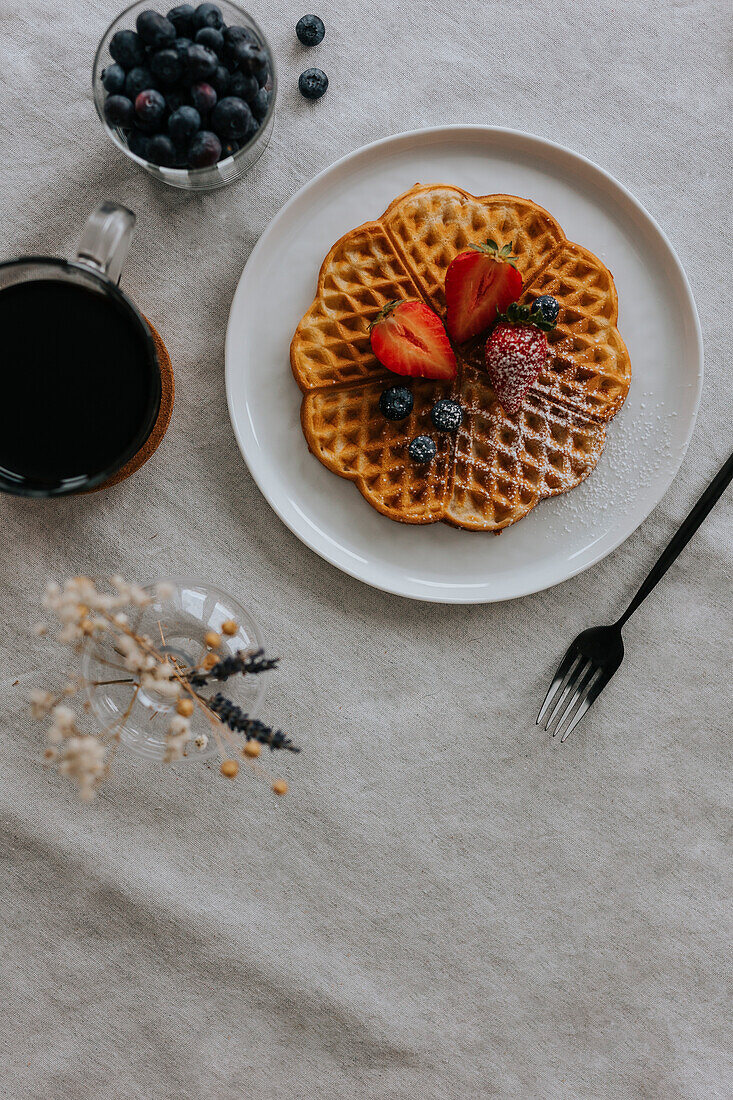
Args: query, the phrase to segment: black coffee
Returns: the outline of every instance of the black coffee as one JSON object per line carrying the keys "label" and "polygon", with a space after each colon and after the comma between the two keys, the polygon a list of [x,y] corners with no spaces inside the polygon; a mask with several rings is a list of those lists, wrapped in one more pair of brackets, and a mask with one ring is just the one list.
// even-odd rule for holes
{"label": "black coffee", "polygon": [[149,430],[159,399],[159,377],[145,335],[131,310],[113,296],[62,281],[42,280],[14,285],[0,292],[0,380],[0,478],[10,473],[48,487],[69,478],[91,477],[117,468],[141,434]]}

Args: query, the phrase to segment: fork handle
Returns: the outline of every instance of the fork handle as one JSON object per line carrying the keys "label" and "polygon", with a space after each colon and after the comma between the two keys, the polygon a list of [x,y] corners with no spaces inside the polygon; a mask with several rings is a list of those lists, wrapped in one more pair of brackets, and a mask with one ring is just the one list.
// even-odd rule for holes
{"label": "fork handle", "polygon": [[702,523],[733,478],[733,453],[703,493],[658,559],[624,613],[616,624],[620,629],[649,594],[664,575]]}

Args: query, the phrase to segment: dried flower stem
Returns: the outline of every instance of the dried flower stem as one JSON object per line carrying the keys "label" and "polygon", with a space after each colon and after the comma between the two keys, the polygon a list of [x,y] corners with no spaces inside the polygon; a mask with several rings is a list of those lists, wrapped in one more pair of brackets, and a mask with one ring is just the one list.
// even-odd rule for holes
{"label": "dried flower stem", "polygon": [[117,718],[108,726],[100,732],[100,737],[104,738],[116,730],[115,740],[119,740],[119,730],[130,715],[141,686],[137,684],[134,690],[129,704],[124,713]]}

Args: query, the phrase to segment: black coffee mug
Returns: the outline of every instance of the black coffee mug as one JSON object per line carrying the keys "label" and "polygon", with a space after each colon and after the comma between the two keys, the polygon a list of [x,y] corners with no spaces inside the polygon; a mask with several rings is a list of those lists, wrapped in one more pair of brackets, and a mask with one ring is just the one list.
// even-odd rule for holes
{"label": "black coffee mug", "polygon": [[161,403],[161,376],[153,338],[144,317],[117,285],[134,229],[135,215],[124,207],[104,202],[89,217],[74,260],[29,256],[0,264],[0,338],[2,342],[0,416],[0,490],[11,494],[38,497],[57,496],[95,488],[116,473],[141,449],[154,427]]}

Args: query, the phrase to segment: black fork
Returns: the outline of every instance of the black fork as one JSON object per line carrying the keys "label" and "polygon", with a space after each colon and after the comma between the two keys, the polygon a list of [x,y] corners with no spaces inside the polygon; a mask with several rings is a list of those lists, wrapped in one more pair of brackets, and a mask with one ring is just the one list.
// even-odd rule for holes
{"label": "black fork", "polygon": [[537,724],[544,724],[545,731],[551,728],[553,737],[559,734],[561,743],[565,741],[609,682],[622,663],[624,652],[622,633],[623,626],[664,575],[702,523],[733,477],[733,453],[702,495],[658,559],[624,613],[614,624],[585,630],[574,639],[563,658],[537,717]]}

